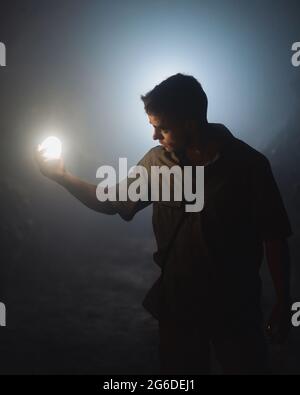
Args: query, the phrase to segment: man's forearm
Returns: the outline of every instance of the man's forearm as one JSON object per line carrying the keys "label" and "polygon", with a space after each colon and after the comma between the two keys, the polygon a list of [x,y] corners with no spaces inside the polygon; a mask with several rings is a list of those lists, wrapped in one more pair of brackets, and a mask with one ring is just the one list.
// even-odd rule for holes
{"label": "man's forearm", "polygon": [[65,174],[56,181],[66,189],[76,198],[89,208],[96,211],[109,215],[116,214],[116,211],[109,201],[101,202],[97,199],[96,192],[97,186],[86,182],[68,172],[63,173]]}
{"label": "man's forearm", "polygon": [[286,238],[279,240],[265,241],[265,246],[266,256],[268,264],[273,281],[277,297],[279,302],[289,303],[291,295],[290,294],[290,278],[291,266],[289,248]]}

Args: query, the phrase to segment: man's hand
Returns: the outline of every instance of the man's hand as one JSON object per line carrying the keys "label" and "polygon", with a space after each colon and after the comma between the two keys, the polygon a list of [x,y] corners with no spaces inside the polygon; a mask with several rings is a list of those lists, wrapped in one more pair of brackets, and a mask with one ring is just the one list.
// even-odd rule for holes
{"label": "man's hand", "polygon": [[39,168],[39,169],[43,175],[59,183],[61,183],[63,179],[66,172],[63,160],[62,158],[58,159],[49,160],[44,157],[44,150],[40,150],[37,148],[34,152],[34,158]]}
{"label": "man's hand", "polygon": [[272,344],[277,344],[281,345],[285,343],[288,337],[291,327],[291,303],[285,302],[278,302],[274,307],[269,320],[267,324],[267,333]]}
{"label": "man's hand", "polygon": [[287,339],[291,326],[291,321],[292,315],[291,310],[290,281],[290,256],[288,244],[286,239],[271,240],[265,241],[265,247],[267,260],[273,282],[275,289],[277,302],[273,310],[267,325],[267,330],[270,340],[273,344],[283,344]]}

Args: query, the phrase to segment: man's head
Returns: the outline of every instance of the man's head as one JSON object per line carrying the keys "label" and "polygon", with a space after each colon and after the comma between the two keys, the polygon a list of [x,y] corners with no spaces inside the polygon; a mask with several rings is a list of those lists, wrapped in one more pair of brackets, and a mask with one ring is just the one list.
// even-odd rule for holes
{"label": "man's head", "polygon": [[194,77],[181,74],[177,74],[170,77],[162,82],[144,96],[140,96],[144,103],[144,107],[150,122],[154,128],[153,138],[158,141],[169,151],[174,151],[179,150],[188,144],[192,134],[199,133],[204,129],[207,124],[207,97],[200,83]]}

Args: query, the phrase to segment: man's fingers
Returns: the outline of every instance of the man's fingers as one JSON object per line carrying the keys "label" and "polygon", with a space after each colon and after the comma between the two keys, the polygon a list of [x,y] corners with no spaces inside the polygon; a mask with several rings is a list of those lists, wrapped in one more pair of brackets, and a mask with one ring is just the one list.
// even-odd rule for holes
{"label": "man's fingers", "polygon": [[45,156],[44,158],[45,150],[43,149],[39,149],[39,147],[36,147],[34,150],[34,157],[38,163],[44,163],[45,161]]}
{"label": "man's fingers", "polygon": [[44,157],[42,156],[46,153],[46,149],[42,149],[38,147],[36,150],[36,151],[38,155]]}

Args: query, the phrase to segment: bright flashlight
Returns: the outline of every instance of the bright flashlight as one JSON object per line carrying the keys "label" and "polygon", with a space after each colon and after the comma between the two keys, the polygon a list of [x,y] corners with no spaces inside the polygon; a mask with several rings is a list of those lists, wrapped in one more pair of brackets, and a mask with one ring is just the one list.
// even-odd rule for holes
{"label": "bright flashlight", "polygon": [[51,160],[58,159],[61,157],[62,150],[62,146],[61,142],[57,137],[51,136],[43,140],[42,144],[39,145],[38,150],[44,150],[44,151],[43,155],[45,159]]}

